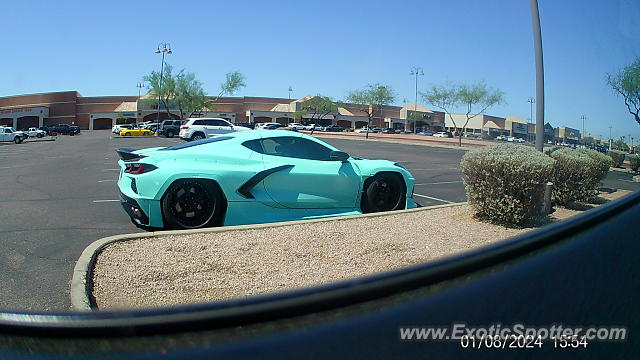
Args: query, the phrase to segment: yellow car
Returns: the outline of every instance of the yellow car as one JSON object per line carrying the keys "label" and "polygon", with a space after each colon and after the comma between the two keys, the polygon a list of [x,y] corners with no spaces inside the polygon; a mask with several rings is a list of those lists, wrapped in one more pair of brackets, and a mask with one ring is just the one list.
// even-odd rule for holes
{"label": "yellow car", "polygon": [[124,128],[126,129],[121,130],[119,134],[121,136],[147,136],[154,135],[154,132],[148,129],[136,128],[128,129]]}

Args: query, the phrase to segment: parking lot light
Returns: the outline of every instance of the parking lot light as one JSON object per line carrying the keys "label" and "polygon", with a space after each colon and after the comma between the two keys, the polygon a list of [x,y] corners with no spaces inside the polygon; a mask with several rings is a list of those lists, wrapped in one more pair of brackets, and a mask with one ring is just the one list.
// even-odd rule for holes
{"label": "parking lot light", "polygon": [[[160,43],[157,48],[155,52],[157,54],[162,54],[161,69],[159,85],[158,93],[157,110],[157,114],[156,125],[159,125],[160,121],[159,116],[160,118],[160,99],[162,86],[163,74],[164,60],[165,54],[172,54],[171,47],[169,43]],[[155,135],[157,136],[158,132],[156,131]]]}

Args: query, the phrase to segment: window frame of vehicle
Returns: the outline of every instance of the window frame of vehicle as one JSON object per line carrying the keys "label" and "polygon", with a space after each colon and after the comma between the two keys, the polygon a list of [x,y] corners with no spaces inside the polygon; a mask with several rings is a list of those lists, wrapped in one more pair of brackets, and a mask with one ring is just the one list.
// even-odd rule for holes
{"label": "window frame of vehicle", "polygon": [[[277,136],[245,141],[242,145],[263,155],[300,159],[306,160],[325,161],[331,161],[330,154],[335,150],[309,139],[293,136]],[[315,153],[313,155],[310,150],[300,151],[299,144],[305,144],[308,148],[315,147],[322,150],[321,151],[311,150]],[[276,146],[295,146],[295,149],[282,149],[278,152],[276,152]],[[265,142],[278,142],[278,139],[282,141],[281,143],[276,145],[270,150],[271,145],[265,146]],[[290,139],[295,142],[299,142],[298,145],[291,143],[284,143],[285,139]]]}

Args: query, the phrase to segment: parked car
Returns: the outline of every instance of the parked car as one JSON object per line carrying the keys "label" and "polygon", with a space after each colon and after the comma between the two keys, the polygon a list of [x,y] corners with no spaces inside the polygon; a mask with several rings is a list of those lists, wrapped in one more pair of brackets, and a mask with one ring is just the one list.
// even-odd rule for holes
{"label": "parked car", "polygon": [[470,133],[466,133],[462,136],[469,138],[479,138],[479,135],[478,134]]}
{"label": "parked car", "polygon": [[284,126],[284,125],[277,123],[273,122],[270,122],[266,123],[257,123],[255,127],[255,129],[265,129],[269,126],[272,125],[278,127]]}
{"label": "parked car", "polygon": [[435,134],[431,131],[422,131],[418,133],[417,134],[417,135],[428,136],[432,136]]}
{"label": "parked car", "polygon": [[185,123],[181,120],[164,120],[160,126],[159,133],[160,135],[164,135],[166,137],[171,138],[176,135],[180,134],[180,127]]}
{"label": "parked car", "polygon": [[341,132],[345,130],[345,128],[341,126],[337,125],[329,125],[325,127],[324,128],[322,131],[329,132]]}
{"label": "parked car", "polygon": [[31,127],[24,133],[28,136],[26,137],[34,137],[41,138],[47,135],[46,131],[33,127]]}
{"label": "parked car", "polygon": [[246,127],[251,129],[255,129],[255,127],[256,123],[246,122],[238,122],[233,124],[235,125],[233,126],[237,126]]}
{"label": "parked car", "polygon": [[154,123],[149,123],[151,124],[148,124],[141,126],[141,128],[150,130],[155,133],[158,129],[158,124]]}
{"label": "parked car", "polygon": [[433,137],[450,138],[454,137],[452,136],[454,135],[450,132],[438,132],[434,134],[433,133]]}
{"label": "parked car", "polygon": [[496,138],[496,140],[503,141],[507,141],[508,136],[504,135],[498,135]]}
{"label": "parked car", "polygon": [[119,134],[123,129],[127,128],[127,129],[132,127],[132,125],[128,124],[117,124],[112,127],[112,133],[117,134]]}
{"label": "parked car", "polygon": [[130,127],[132,128],[127,128],[120,130],[122,131],[118,134],[121,136],[149,136],[154,135],[154,132],[148,129],[137,127]]}
{"label": "parked car", "polygon": [[273,222],[403,209],[417,207],[411,195],[415,180],[407,169],[395,162],[384,160],[370,160],[354,158],[326,143],[307,135],[279,130],[269,131],[258,130],[235,132],[169,147],[138,150],[126,148],[116,150],[120,157],[121,176],[118,182],[122,206],[135,224],[145,229],[162,228],[187,229],[215,226]]}
{"label": "parked car", "polygon": [[185,124],[181,126],[179,135],[181,139],[189,141],[200,140],[208,137],[240,131],[251,130],[250,128],[239,126],[235,126],[227,120],[220,118],[191,118],[186,120]]}
{"label": "parked car", "polygon": [[15,144],[19,144],[24,140],[26,135],[21,131],[17,131],[10,127],[0,127],[0,141],[3,142],[14,142]]}
{"label": "parked car", "polygon": [[291,123],[287,126],[295,130],[304,130],[305,128],[305,126],[299,123]]}
{"label": "parked car", "polygon": [[366,127],[365,127],[358,129],[354,130],[355,133],[363,133],[372,132]]}
{"label": "parked car", "polygon": [[80,129],[78,126],[66,124],[58,124],[50,129],[50,131],[54,131],[60,134],[67,135],[72,135],[78,134],[80,133]]}
{"label": "parked car", "polygon": [[313,129],[315,131],[321,131],[325,128],[323,126],[316,124],[309,124],[304,127],[304,129],[309,131]]}
{"label": "parked car", "polygon": [[381,130],[380,133],[387,134],[394,134],[396,133],[394,129],[390,128],[385,128]]}
{"label": "parked car", "polygon": [[369,132],[375,133],[379,133],[383,130],[380,128],[374,128]]}

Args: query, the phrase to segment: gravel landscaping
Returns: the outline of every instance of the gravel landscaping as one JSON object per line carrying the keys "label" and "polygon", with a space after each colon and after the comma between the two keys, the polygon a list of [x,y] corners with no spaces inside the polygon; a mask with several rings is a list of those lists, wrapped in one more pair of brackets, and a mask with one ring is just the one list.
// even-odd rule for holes
{"label": "gravel landscaping", "polygon": [[[480,247],[529,231],[534,227],[512,229],[480,222],[474,219],[472,209],[468,204],[454,206],[429,208],[372,218],[345,218],[328,221],[256,229],[145,238],[115,243],[104,249],[97,259],[93,275],[93,295],[99,309],[133,308],[163,306],[248,296],[319,284],[385,271],[423,262]],[[545,222],[551,222],[565,219],[592,207],[587,205],[571,209],[559,208]],[[601,194],[602,202],[618,198],[630,192],[618,191],[610,194]]]}

